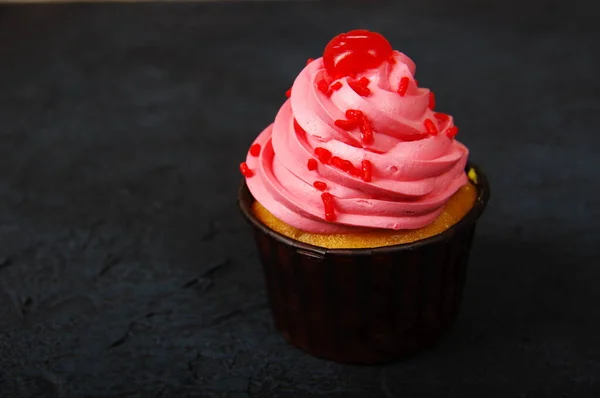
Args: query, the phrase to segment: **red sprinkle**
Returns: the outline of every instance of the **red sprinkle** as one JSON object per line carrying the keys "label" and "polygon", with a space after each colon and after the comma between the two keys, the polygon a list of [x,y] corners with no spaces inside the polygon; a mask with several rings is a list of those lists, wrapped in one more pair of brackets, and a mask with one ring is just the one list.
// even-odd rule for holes
{"label": "red sprinkle", "polygon": [[355,92],[361,96],[366,97],[370,95],[370,90],[368,87],[364,86],[358,82],[348,79],[348,84]]}
{"label": "red sprinkle", "polygon": [[325,192],[320,195],[324,204],[325,215],[325,219],[328,221],[333,221],[336,219],[334,203],[333,197],[330,193],[326,192]]}
{"label": "red sprinkle", "polygon": [[250,150],[249,151],[252,156],[257,157],[259,156],[261,148],[260,144],[253,144],[250,148]]}
{"label": "red sprinkle", "polygon": [[317,82],[317,88],[326,95],[328,96],[331,95],[331,92],[327,83],[324,79],[322,79]]}
{"label": "red sprinkle", "polygon": [[455,126],[448,128],[445,133],[450,139],[454,138],[457,134],[458,132],[458,128]]}
{"label": "red sprinkle", "polygon": [[425,119],[424,124],[426,130],[428,134],[433,135],[435,135],[434,136],[438,134],[438,130],[434,123],[431,119]]}
{"label": "red sprinkle", "polygon": [[348,172],[352,175],[356,177],[362,178],[363,176],[363,174],[361,170],[355,167],[354,167]]}
{"label": "red sprinkle", "polygon": [[357,121],[361,132],[361,138],[365,144],[370,144],[374,142],[373,135],[373,131],[372,126],[370,122],[367,118],[362,111],[353,109],[348,109],[345,113],[348,120]]}
{"label": "red sprinkle", "polygon": [[248,178],[252,177],[254,174],[254,173],[248,166],[246,162],[242,162],[240,165],[240,170],[243,176],[247,177]]}
{"label": "red sprinkle", "polygon": [[363,114],[363,118],[361,119],[359,127],[362,134],[361,135],[362,140],[365,144],[369,144],[373,143],[374,139],[373,138],[373,130],[370,122]]}
{"label": "red sprinkle", "polygon": [[363,160],[361,164],[362,168],[362,179],[366,182],[370,182],[372,179],[372,165],[370,161],[365,159],[366,160]]}
{"label": "red sprinkle", "polygon": [[335,167],[354,176],[358,177],[362,177],[362,171],[357,168],[348,160],[343,159],[336,156],[335,156],[331,158],[331,164]]}
{"label": "red sprinkle", "polygon": [[309,158],[307,163],[307,167],[309,171],[313,171],[317,169],[318,165],[317,161],[315,159],[311,158]]}
{"label": "red sprinkle", "polygon": [[363,115],[362,111],[353,109],[348,109],[345,113],[347,119],[352,120],[361,120],[363,117],[364,119],[364,113]]}
{"label": "red sprinkle", "polygon": [[393,54],[390,54],[389,59],[388,57],[388,62],[393,65],[397,63],[395,59]]}
{"label": "red sprinkle", "polygon": [[339,90],[343,86],[341,82],[339,81],[337,81],[331,85],[330,88],[331,90],[335,91]]}
{"label": "red sprinkle", "polygon": [[434,117],[440,121],[440,122],[444,122],[450,119],[448,114],[436,112],[435,114],[434,112]]}
{"label": "red sprinkle", "polygon": [[308,58],[306,64],[307,66],[315,60],[312,58]]}
{"label": "red sprinkle", "polygon": [[334,124],[338,127],[343,129],[349,131],[353,129],[357,126],[357,121],[355,120],[347,120],[337,119],[339,120],[335,120]]}
{"label": "red sprinkle", "polygon": [[352,164],[348,161],[346,161],[334,155],[331,159],[331,164],[335,167],[344,171],[349,171],[352,166]]}
{"label": "red sprinkle", "polygon": [[357,81],[357,85],[358,84],[362,86],[366,87],[370,84],[370,80],[367,77],[363,76],[362,78]]}
{"label": "red sprinkle", "polygon": [[319,181],[315,181],[313,184],[315,188],[321,191],[323,191],[327,188],[327,184],[323,182]]}
{"label": "red sprinkle", "polygon": [[432,110],[434,109],[436,104],[435,95],[434,93],[430,91],[429,96],[429,102],[428,107]]}
{"label": "red sprinkle", "polygon": [[332,156],[331,152],[328,150],[324,148],[320,147],[316,147],[314,151],[316,155],[322,163],[327,164],[331,158]]}
{"label": "red sprinkle", "polygon": [[408,77],[402,77],[400,81],[399,87],[397,91],[400,96],[404,96],[406,94],[408,87],[410,81]]}

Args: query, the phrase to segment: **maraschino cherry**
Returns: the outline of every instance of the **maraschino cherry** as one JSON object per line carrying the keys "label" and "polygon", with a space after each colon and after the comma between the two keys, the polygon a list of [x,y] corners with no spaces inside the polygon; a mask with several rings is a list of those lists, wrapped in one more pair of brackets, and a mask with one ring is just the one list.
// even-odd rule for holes
{"label": "maraschino cherry", "polygon": [[354,30],[335,36],[327,45],[324,50],[323,59],[324,65],[327,72],[332,79],[338,79],[342,77],[349,76],[353,77],[369,69],[377,68],[392,55],[393,50],[391,45],[381,34],[365,30]]}

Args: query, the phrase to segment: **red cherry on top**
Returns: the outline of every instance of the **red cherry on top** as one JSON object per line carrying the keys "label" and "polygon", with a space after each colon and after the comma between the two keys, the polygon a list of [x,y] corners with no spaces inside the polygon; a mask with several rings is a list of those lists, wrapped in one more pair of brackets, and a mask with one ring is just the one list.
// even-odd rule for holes
{"label": "red cherry on top", "polygon": [[331,78],[336,79],[346,76],[354,76],[369,69],[377,68],[392,55],[393,50],[391,45],[381,34],[365,30],[354,30],[336,36],[326,45],[323,56],[324,65]]}

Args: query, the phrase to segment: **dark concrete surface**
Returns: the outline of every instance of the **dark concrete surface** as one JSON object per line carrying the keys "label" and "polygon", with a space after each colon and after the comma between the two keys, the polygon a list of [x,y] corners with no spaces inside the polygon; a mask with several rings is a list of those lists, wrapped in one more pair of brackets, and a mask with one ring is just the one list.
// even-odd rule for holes
{"label": "dark concrete surface", "polygon": [[[600,196],[599,191],[600,39],[594,2],[505,1],[501,2],[416,0],[401,2],[344,2],[14,6],[0,8],[0,397],[450,397],[600,397]],[[492,184],[492,201],[481,221],[472,254],[463,309],[451,334],[433,350],[398,363],[379,367],[346,366],[312,358],[291,347],[273,330],[258,262],[249,231],[235,205],[239,163],[253,137],[271,121],[293,79],[308,57],[317,57],[332,35],[358,26],[380,31],[417,62],[419,84],[436,90],[439,109],[454,114],[472,159],[486,170]]]}

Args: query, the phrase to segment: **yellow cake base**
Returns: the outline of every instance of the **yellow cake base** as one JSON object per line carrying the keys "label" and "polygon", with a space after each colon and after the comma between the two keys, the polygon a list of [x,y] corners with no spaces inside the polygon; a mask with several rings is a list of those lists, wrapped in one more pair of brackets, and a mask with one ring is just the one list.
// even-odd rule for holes
{"label": "yellow cake base", "polygon": [[285,236],[302,242],[330,249],[370,248],[409,243],[436,235],[446,230],[463,218],[473,206],[477,195],[477,188],[469,182],[458,190],[449,200],[438,218],[432,223],[425,227],[414,230],[401,230],[397,231],[380,229],[364,232],[337,234],[321,234],[305,232],[287,224],[277,218],[256,201],[252,205],[252,211],[255,216],[268,227]]}

